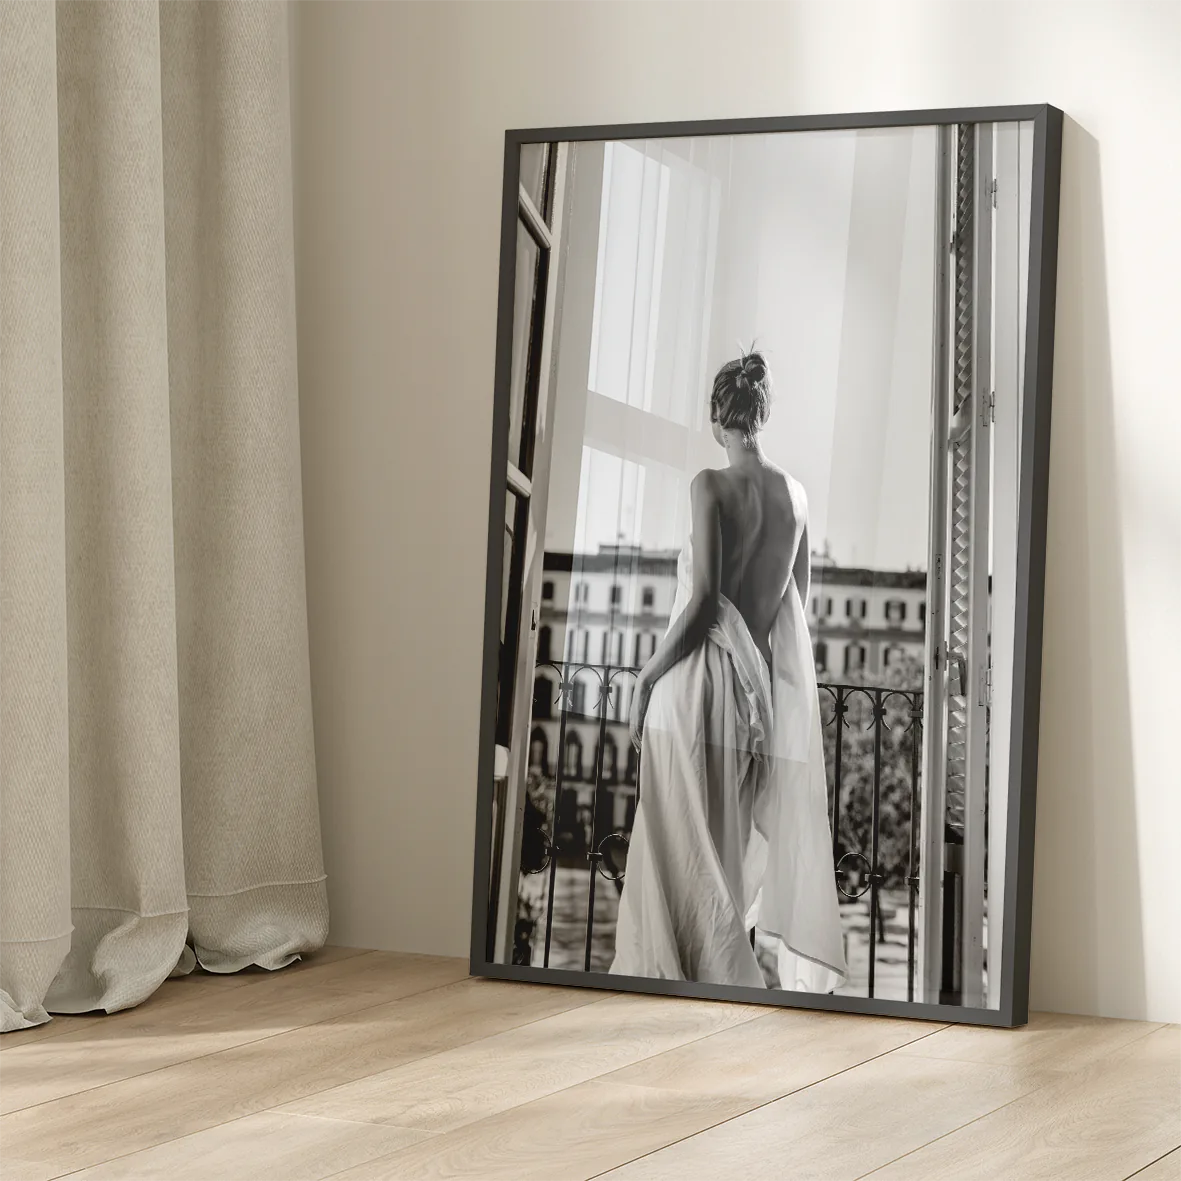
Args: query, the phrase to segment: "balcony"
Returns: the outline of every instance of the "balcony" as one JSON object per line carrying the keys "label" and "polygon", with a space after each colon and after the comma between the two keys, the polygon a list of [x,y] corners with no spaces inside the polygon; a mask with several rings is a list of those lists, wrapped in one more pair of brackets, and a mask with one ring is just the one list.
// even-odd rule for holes
{"label": "balcony", "polygon": [[[514,963],[605,972],[613,959],[615,918],[626,872],[627,850],[639,792],[639,759],[629,744],[624,699],[639,669],[578,662],[538,663],[526,811],[513,956]],[[833,865],[850,975],[839,994],[913,1000],[915,993],[923,691],[901,684],[820,683],[819,688],[833,846]],[[772,948],[757,937],[755,946],[769,983],[775,983]]]}

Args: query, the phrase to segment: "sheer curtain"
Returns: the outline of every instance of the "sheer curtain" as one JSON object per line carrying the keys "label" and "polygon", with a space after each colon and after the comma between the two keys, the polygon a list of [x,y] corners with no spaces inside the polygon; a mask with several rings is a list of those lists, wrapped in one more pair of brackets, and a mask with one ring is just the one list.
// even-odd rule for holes
{"label": "sheer curtain", "polygon": [[196,961],[213,971],[282,966],[326,939],[327,911],[316,793],[307,643],[295,355],[286,12],[282,4],[100,3],[0,4],[0,947],[0,1013],[5,1031],[43,1022],[49,1013],[128,1008]]}

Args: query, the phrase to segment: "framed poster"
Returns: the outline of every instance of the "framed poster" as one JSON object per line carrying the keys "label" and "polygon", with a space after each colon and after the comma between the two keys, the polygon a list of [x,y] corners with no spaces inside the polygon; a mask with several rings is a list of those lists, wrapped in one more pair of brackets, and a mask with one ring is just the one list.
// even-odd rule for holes
{"label": "framed poster", "polygon": [[1049,105],[517,131],[506,133],[471,969],[475,975],[1007,1026],[1026,1022],[1062,112]]}

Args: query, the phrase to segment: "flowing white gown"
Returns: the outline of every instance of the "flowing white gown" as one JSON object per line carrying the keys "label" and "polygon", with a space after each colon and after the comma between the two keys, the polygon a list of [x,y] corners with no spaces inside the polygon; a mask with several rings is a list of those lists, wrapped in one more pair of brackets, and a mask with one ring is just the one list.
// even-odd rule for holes
{"label": "flowing white gown", "polygon": [[[848,977],[835,882],[820,715],[811,644],[802,603],[793,577],[789,582],[771,632],[771,671],[736,607],[722,596],[717,620],[706,640],[654,683],[644,726],[639,794],[618,918],[612,974],[763,987],[767,984],[749,937],[754,926],[775,945],[780,989],[829,993]],[[692,591],[692,549],[687,541],[678,560],[678,584],[671,619],[685,609]]]}

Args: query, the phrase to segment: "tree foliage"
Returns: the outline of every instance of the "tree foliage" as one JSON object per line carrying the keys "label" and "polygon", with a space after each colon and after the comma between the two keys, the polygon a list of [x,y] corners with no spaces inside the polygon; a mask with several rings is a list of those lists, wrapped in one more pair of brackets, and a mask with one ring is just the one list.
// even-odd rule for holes
{"label": "tree foliage", "polygon": [[[887,886],[904,886],[909,872],[912,829],[917,843],[918,823],[918,789],[922,750],[922,719],[911,715],[916,703],[921,705],[922,661],[910,655],[882,673],[847,674],[841,690],[821,689],[821,706],[830,807],[839,769],[840,793],[837,810],[835,861],[853,852],[865,858],[850,858],[845,864],[847,889],[861,889],[873,858],[873,820],[875,756],[879,761],[877,864]],[[838,727],[837,693],[845,711]],[[837,757],[838,730],[841,738],[839,768]]]}

